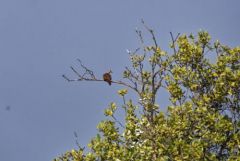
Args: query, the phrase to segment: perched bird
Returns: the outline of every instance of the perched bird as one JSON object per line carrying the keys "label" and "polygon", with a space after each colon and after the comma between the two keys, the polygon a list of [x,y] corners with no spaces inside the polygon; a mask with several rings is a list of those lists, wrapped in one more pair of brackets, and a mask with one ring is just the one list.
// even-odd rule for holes
{"label": "perched bird", "polygon": [[108,72],[103,74],[103,80],[107,82],[110,86],[112,82],[112,76],[111,75],[112,71],[111,70]]}

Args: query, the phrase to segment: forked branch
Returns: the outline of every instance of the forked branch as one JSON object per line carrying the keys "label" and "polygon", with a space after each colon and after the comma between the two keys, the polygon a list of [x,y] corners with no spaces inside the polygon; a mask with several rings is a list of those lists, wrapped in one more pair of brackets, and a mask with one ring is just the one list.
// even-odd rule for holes
{"label": "forked branch", "polygon": [[[82,71],[83,69],[83,74],[81,73],[76,69],[72,66],[70,68],[77,77],[78,78],[73,79],[68,77],[69,76],[63,75],[62,76],[63,78],[69,82],[78,81],[103,81],[101,82],[106,81],[102,78],[97,78],[93,71],[91,70],[83,64],[82,63],[80,59],[77,59],[77,60],[80,64]],[[116,80],[111,80],[111,83],[113,83],[121,85],[129,88],[135,91],[139,94],[140,94],[140,93],[136,86],[135,85],[133,86],[125,82]]]}

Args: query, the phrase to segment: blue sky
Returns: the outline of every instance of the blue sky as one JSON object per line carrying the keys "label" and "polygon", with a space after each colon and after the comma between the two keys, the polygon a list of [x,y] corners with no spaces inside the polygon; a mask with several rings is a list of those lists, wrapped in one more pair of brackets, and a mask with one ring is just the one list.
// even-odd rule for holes
{"label": "blue sky", "polygon": [[[218,39],[227,45],[235,46],[240,44],[240,24],[239,20],[240,14],[240,1],[236,0],[200,0],[196,1],[188,0],[177,1],[143,0],[100,0],[0,0],[0,128],[0,157],[2,161],[48,161],[66,151],[76,147],[73,132],[77,131],[80,144],[85,146],[96,133],[96,126],[100,120],[104,119],[103,110],[111,101],[121,102],[115,91],[122,87],[116,86],[109,86],[102,82],[82,82],[68,83],[60,76],[64,73],[74,77],[69,68],[70,65],[78,66],[76,59],[79,58],[95,72],[100,78],[103,72],[112,69],[114,79],[120,79],[122,70],[129,63],[126,49],[136,49],[140,44],[134,31],[136,27],[142,28],[140,21],[143,18],[147,24],[154,29],[159,42],[163,49],[167,49],[170,38],[169,32],[178,33],[195,33],[201,29],[205,29],[212,35],[213,39]],[[160,99],[159,104],[166,104],[166,101]],[[5,110],[8,105],[11,110]]]}

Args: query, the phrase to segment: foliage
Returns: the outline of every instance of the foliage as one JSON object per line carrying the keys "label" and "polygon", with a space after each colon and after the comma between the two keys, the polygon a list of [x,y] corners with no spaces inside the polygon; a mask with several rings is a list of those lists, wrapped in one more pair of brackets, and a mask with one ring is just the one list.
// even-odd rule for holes
{"label": "foliage", "polygon": [[[143,42],[141,31],[137,31],[143,46],[142,50],[138,49],[134,52],[130,52],[131,67],[127,67],[123,73],[124,82],[113,81],[113,83],[124,85],[137,93],[139,100],[135,104],[131,99],[127,99],[127,89],[123,89],[118,92],[119,96],[123,98],[123,103],[121,107],[112,102],[105,111],[105,115],[109,118],[99,123],[98,127],[99,133],[93,138],[89,144],[90,151],[86,153],[83,149],[73,150],[64,154],[54,161],[92,161],[99,160],[103,161],[112,160],[118,161],[145,160],[161,161],[170,160],[240,160],[240,61],[240,47],[233,48],[223,45],[218,41],[211,43],[210,35],[206,31],[201,31],[195,36],[191,34],[188,36],[184,34],[174,37],[171,32],[172,41],[170,45],[172,52],[169,53],[161,49],[158,44],[152,30],[145,26],[152,36],[154,45],[147,46]],[[168,92],[170,102],[166,115],[161,111],[156,101],[159,96],[159,90]],[[125,122],[121,123],[116,119],[114,115],[117,109],[125,111]]]}

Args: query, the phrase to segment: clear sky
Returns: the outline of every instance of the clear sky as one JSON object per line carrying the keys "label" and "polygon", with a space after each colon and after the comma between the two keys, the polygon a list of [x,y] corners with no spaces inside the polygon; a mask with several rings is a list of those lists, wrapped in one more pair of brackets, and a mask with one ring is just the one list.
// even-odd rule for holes
{"label": "clear sky", "polygon": [[[82,82],[68,83],[61,77],[62,73],[74,77],[69,68],[70,65],[78,66],[76,59],[80,58],[83,62],[96,72],[96,76],[101,76],[103,72],[112,69],[114,79],[121,79],[120,73],[128,63],[127,49],[133,50],[139,46],[139,42],[134,31],[136,27],[142,28],[140,21],[142,17],[147,24],[154,29],[160,44],[166,49],[170,39],[169,32],[178,33],[197,33],[201,28],[209,31],[213,38],[231,46],[240,45],[240,8],[240,0],[165,0],[48,0],[0,0],[0,161],[49,161],[65,151],[76,147],[73,132],[78,132],[79,141],[84,147],[96,132],[96,124],[104,118],[103,109],[112,101],[121,102],[116,93],[120,86],[109,86],[103,82]],[[160,99],[159,104],[167,103]]]}

